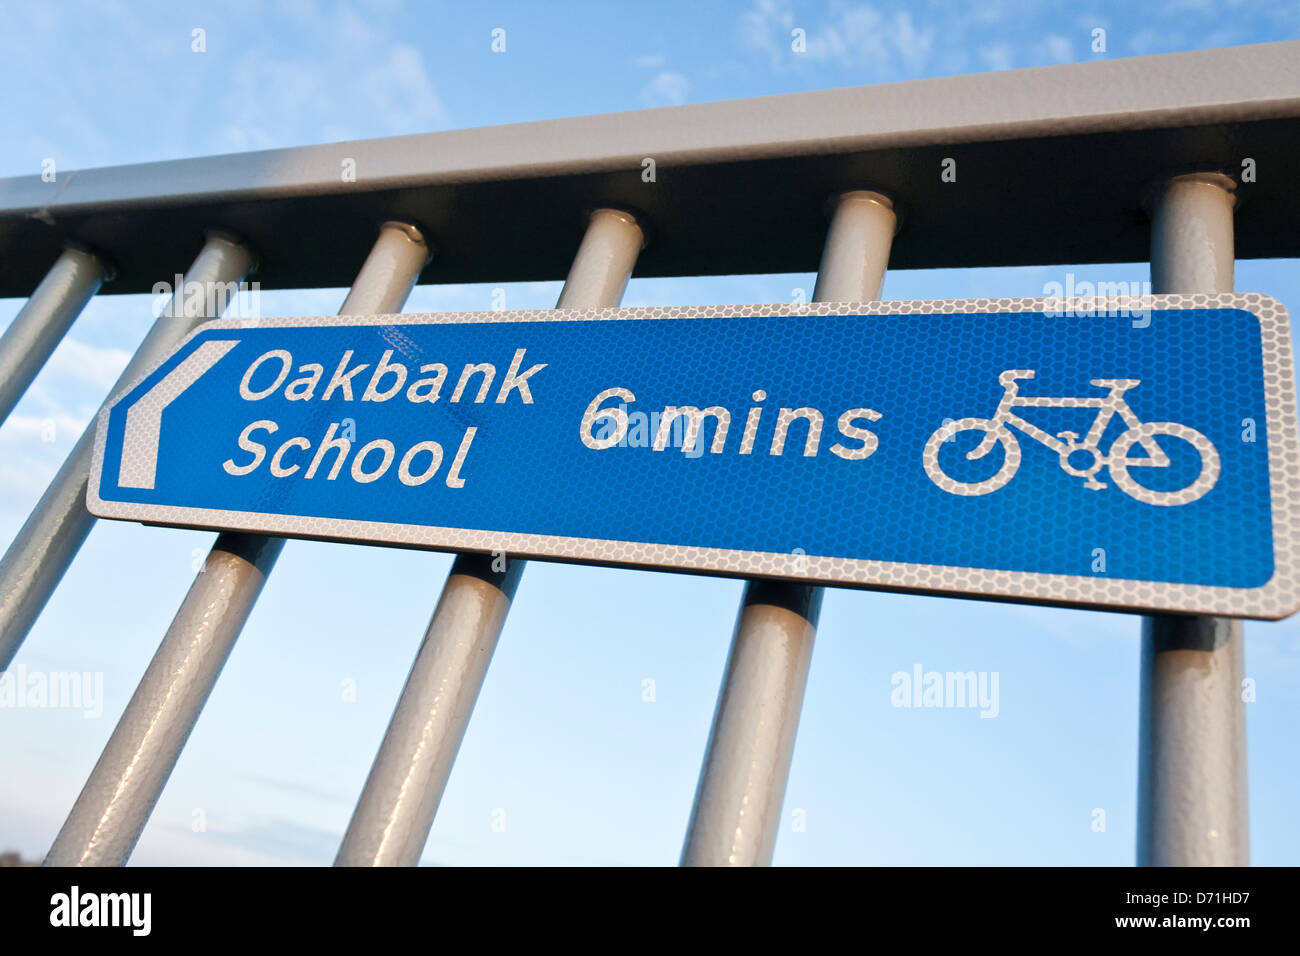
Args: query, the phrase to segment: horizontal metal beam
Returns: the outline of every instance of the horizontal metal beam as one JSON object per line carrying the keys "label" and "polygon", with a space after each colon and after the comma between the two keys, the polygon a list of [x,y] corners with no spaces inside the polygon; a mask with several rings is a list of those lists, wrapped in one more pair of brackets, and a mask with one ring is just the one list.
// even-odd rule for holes
{"label": "horizontal metal beam", "polygon": [[[420,277],[426,283],[530,280],[562,277],[592,207],[635,206],[656,237],[638,263],[638,276],[814,271],[821,251],[824,197],[865,181],[896,199],[902,219],[891,269],[1146,260],[1148,233],[1141,207],[1145,187],[1195,163],[1235,173],[1253,159],[1257,180],[1241,184],[1236,251],[1240,258],[1300,256],[1300,178],[1290,174],[1293,144],[1300,140],[1300,40],[1232,48],[1011,71],[74,172],[48,184],[37,174],[0,181],[0,296],[24,295],[65,241],[79,240],[107,250],[120,271],[110,293],[146,291],[185,262],[201,230],[216,223],[247,237],[263,260],[259,279],[266,288],[341,286],[381,220],[419,221],[442,252]],[[956,160],[956,181],[944,181],[941,163]]]}

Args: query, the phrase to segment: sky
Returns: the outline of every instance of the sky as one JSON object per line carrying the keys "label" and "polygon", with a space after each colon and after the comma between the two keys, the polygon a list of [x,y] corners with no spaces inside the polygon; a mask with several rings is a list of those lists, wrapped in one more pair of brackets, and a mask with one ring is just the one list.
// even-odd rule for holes
{"label": "sky", "polygon": [[[1300,6],[1275,2],[1059,3],[826,3],[447,4],[428,2],[0,2],[0,176],[37,176],[47,158],[65,170],[1299,38]],[[1132,865],[1135,845],[1139,623],[1136,616],[833,589],[826,593],[775,854],[776,865]],[[422,858],[429,865],[674,865],[679,856],[743,584],[733,579],[533,563],[526,570]],[[289,541],[132,856],[133,864],[330,864],[452,560],[433,552]],[[13,665],[103,675],[100,708],[0,708],[0,846],[38,859],[51,845],[215,535],[100,520]],[[11,540],[152,322],[151,296],[100,295],[91,302],[0,432],[0,543]],[[1246,625],[1246,670],[1258,693],[1247,706],[1253,863],[1300,864],[1300,781],[1293,736],[1300,719],[1300,620]],[[1147,263],[889,273],[885,299],[1039,296],[1050,281],[1148,281]],[[788,302],[815,277],[803,274],[630,281],[624,305]],[[922,669],[998,674],[998,711],[893,707],[892,674]],[[417,287],[406,311],[487,310],[500,287],[510,308],[553,307],[560,282]],[[1236,288],[1300,303],[1295,260],[1239,261]],[[265,315],[332,315],[346,290],[261,293]],[[0,299],[0,330],[22,307]],[[789,36],[803,28],[807,52],[793,56]],[[1092,50],[1095,28],[1106,30],[1106,52]],[[505,52],[491,51],[494,29],[505,30]]]}

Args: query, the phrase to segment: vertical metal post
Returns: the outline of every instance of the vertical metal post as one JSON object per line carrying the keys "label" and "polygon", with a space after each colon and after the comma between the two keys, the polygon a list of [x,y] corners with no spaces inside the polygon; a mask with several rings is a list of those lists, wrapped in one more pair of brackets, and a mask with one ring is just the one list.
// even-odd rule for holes
{"label": "vertical metal post", "polygon": [[[92,420],[0,562],[0,672],[7,667],[79,549],[96,520],[86,509],[85,502],[96,423]],[[110,393],[112,399],[160,362],[192,328],[217,315],[212,307],[223,299],[212,291],[238,285],[254,263],[249,249],[236,238],[215,232],[208,234],[205,245],[185,276],[183,288],[176,291],[168,307],[156,321]]]}
{"label": "vertical metal post", "polygon": [[64,250],[0,339],[0,423],[4,422],[82,310],[104,282],[111,278],[111,268],[101,257],[90,251],[70,246]]}
{"label": "vertical metal post", "polygon": [[[225,532],[219,535],[46,858],[46,866],[123,866],[133,849],[173,769],[183,747],[282,548],[284,539],[251,534]],[[385,314],[399,311],[429,257],[428,247],[417,228],[403,223],[385,223],[339,314]]]}
{"label": "vertical metal post", "polygon": [[[419,861],[467,725],[525,564],[522,559],[462,554],[456,558],[338,852],[336,866],[414,866]],[[644,233],[631,213],[600,208],[593,213],[556,308],[588,308],[618,305],[644,241]]]}
{"label": "vertical metal post", "polygon": [[[822,589],[792,583],[754,580],[747,584],[737,621],[681,859],[682,866],[759,866],[771,864],[822,598]],[[871,300],[879,296],[897,222],[891,201],[880,193],[854,190],[837,198],[814,293],[816,301]]]}
{"label": "vertical metal post", "polygon": [[[1249,840],[1244,703],[1241,698],[1244,654],[1242,622],[1236,619],[1171,615],[1144,618],[1142,636],[1137,863],[1141,866],[1249,865]],[[1152,212],[1152,283],[1155,293],[1232,292],[1234,284],[1234,181],[1222,174],[1200,173],[1172,178],[1155,197]]]}

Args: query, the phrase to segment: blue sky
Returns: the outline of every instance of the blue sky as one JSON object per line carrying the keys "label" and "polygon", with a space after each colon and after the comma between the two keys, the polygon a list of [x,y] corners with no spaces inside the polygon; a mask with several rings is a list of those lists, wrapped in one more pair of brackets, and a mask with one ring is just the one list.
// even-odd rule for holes
{"label": "blue sky", "polygon": [[[1273,3],[1205,2],[1061,4],[983,3],[958,11],[943,3],[400,4],[396,2],[0,3],[0,176],[37,175],[48,157],[62,170],[1220,46],[1300,37],[1300,7]],[[1139,620],[1130,616],[834,590],[826,597],[776,853],[776,864],[1130,864],[1134,858]],[[525,575],[423,858],[433,864],[674,864],[680,850],[742,584],[702,577],[533,563]],[[330,863],[450,564],[446,555],[290,541],[138,846],[134,863]],[[73,710],[0,710],[0,845],[36,858],[46,851],[173,615],[214,535],[100,521],[17,659],[30,670],[103,672],[104,713],[92,720]],[[95,298],[0,433],[0,540],[10,541],[152,321],[148,295]],[[1300,621],[1247,625],[1246,669],[1259,691],[1248,711],[1253,860],[1261,865],[1300,863],[1294,728],[1300,723]],[[1043,284],[1065,278],[1146,281],[1147,264],[890,273],[885,298],[1043,295]],[[625,305],[789,301],[810,274],[631,281]],[[891,707],[891,675],[921,665],[925,670],[998,672],[999,714]],[[1239,262],[1236,287],[1300,303],[1295,261]],[[493,284],[417,288],[408,312],[490,308]],[[329,314],[339,309],[344,290],[262,294],[266,314]],[[552,307],[560,282],[504,285],[509,308]],[[789,53],[790,29],[806,30],[807,53]],[[492,29],[506,30],[506,52],[491,53]],[[0,329],[22,304],[0,299]],[[1091,52],[1096,27],[1106,30],[1107,52]],[[205,30],[206,53],[192,52],[194,29]],[[642,700],[645,679],[655,681],[655,702]],[[1107,814],[1103,833],[1092,828],[1096,808]]]}

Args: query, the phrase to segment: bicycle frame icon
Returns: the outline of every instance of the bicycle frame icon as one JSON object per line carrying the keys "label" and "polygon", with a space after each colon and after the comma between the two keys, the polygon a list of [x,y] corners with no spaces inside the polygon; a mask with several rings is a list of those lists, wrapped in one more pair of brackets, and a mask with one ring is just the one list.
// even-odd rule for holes
{"label": "bicycle frame icon", "polygon": [[[992,419],[966,418],[946,423],[931,435],[922,454],[925,472],[941,490],[960,496],[982,496],[1004,487],[1015,476],[1021,461],[1021,447],[1012,426],[1056,452],[1063,472],[1082,479],[1086,489],[1099,490],[1108,486],[1096,477],[1104,466],[1117,488],[1140,502],[1163,506],[1177,506],[1198,500],[1214,487],[1222,470],[1219,454],[1210,440],[1196,430],[1176,422],[1141,422],[1125,400],[1124,393],[1140,384],[1138,379],[1092,379],[1090,385],[1110,390],[1106,396],[1076,397],[1020,396],[1018,382],[1035,378],[1035,370],[1015,369],[1002,372],[998,378],[1005,391]],[[997,472],[987,479],[972,482],[954,479],[944,472],[938,458],[941,448],[963,431],[983,434],[976,447],[964,455],[968,461],[982,460],[1000,443],[1004,451],[1003,463]],[[1138,483],[1129,469],[1170,467],[1172,461],[1160,445],[1175,440],[1189,443],[1199,455],[1201,468],[1195,479],[1183,488],[1167,491],[1152,490]],[[1076,432],[1065,431],[1053,436],[1022,418],[1012,409],[1028,407],[1095,408],[1098,412],[1087,434],[1081,440]],[[1102,437],[1115,415],[1127,426],[1104,455],[1098,447]],[[1134,446],[1142,447],[1146,457],[1128,457]]]}

